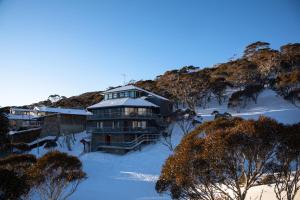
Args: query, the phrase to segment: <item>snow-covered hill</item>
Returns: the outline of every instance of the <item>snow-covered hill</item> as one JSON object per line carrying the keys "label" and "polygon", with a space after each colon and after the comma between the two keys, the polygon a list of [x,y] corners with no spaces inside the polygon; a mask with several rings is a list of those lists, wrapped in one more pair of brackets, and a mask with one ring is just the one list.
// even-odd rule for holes
{"label": "snow-covered hill", "polygon": [[[256,104],[252,101],[248,103],[246,107],[241,109],[227,109],[227,103],[220,105],[214,100],[210,103],[208,108],[203,109],[199,107],[198,112],[205,120],[210,120],[214,118],[211,114],[215,109],[221,113],[228,112],[234,116],[243,117],[241,118],[250,119],[248,118],[257,119],[260,115],[264,115],[275,119],[283,123],[291,124],[295,123],[300,122],[300,111],[299,107],[297,107],[276,94],[277,93],[272,90],[267,89],[262,92],[259,96]],[[229,93],[233,93],[230,90]]]}
{"label": "snow-covered hill", "polygon": [[[102,199],[107,200],[155,200],[170,199],[168,195],[160,196],[154,191],[155,183],[160,173],[161,168],[165,160],[171,153],[168,148],[159,142],[155,144],[146,146],[141,151],[131,152],[125,155],[116,155],[98,152],[82,154],[83,147],[80,143],[81,137],[86,137],[86,133],[77,134],[75,143],[69,152],[64,144],[62,137],[60,141],[62,146],[57,147],[59,150],[67,152],[73,155],[77,155],[83,163],[84,169],[89,178],[80,185],[77,192],[69,198],[73,200],[81,199],[90,200]],[[245,118],[258,118],[259,115],[267,115],[283,123],[293,123],[300,122],[300,109],[291,104],[279,97],[272,91],[266,90],[259,96],[257,104],[251,103],[244,109],[237,112],[226,108],[227,104],[220,106],[213,101],[208,109],[199,109],[198,112],[203,116],[204,120],[208,120],[212,119],[211,112],[217,110],[220,112],[229,112],[233,115]],[[263,195],[263,199],[276,199],[272,191],[272,187],[266,186],[261,186],[251,189],[247,199],[253,199],[258,198],[261,194],[261,189],[264,189]],[[178,128],[175,128],[173,143],[179,144],[182,134]],[[39,155],[45,153],[45,150],[40,150]],[[31,152],[37,155],[37,148]],[[298,196],[300,200],[300,194]]]}

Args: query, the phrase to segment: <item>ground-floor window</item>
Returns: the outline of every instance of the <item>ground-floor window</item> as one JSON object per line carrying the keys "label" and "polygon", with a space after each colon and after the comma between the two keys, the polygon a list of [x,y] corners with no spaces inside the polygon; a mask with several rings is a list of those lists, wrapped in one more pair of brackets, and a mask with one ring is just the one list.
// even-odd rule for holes
{"label": "ground-floor window", "polygon": [[102,122],[97,122],[97,128],[103,128],[103,122],[101,121]]}
{"label": "ground-floor window", "polygon": [[146,123],[147,125],[146,121],[132,121],[132,127],[135,128],[146,128]]}
{"label": "ground-floor window", "polygon": [[113,121],[112,124],[112,128],[119,128],[120,126],[120,122],[118,121]]}

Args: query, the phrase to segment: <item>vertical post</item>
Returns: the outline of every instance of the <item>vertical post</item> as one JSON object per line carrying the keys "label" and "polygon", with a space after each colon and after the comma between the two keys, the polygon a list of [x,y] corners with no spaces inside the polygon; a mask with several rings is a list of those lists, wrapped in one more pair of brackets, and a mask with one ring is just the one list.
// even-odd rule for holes
{"label": "vertical post", "polygon": [[123,78],[123,84],[125,87],[126,81],[126,74],[124,73],[122,74]]}
{"label": "vertical post", "polygon": [[37,145],[37,153],[39,156],[39,148],[40,144],[39,146],[40,140],[40,135],[37,140],[38,140]]}

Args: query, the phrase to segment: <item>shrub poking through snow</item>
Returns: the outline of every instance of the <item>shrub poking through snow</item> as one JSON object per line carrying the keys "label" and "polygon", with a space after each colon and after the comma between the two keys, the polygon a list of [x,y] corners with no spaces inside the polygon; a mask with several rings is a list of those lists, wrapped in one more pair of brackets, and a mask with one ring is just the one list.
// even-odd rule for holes
{"label": "shrub poking through snow", "polygon": [[231,118],[232,116],[230,113],[226,112],[222,113],[224,114],[220,113],[218,113],[220,112],[216,110],[214,111],[210,114],[215,116],[214,119],[223,118],[221,117],[226,118]]}

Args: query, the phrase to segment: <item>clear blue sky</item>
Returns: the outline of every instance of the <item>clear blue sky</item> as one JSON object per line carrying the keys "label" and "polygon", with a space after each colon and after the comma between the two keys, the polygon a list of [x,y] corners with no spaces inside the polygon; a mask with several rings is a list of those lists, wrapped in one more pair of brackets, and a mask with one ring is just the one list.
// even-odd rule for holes
{"label": "clear blue sky", "polygon": [[270,42],[274,48],[290,42],[300,42],[300,0],[205,0],[118,0],[13,0],[0,0],[0,106],[13,105],[23,105],[46,99],[51,94],[70,96],[89,91],[103,90],[110,86],[122,85],[123,79],[121,74],[127,73],[127,80],[152,79],[166,71],[186,65],[207,66],[226,61],[235,54],[241,54],[245,46],[250,43],[258,40]]}

